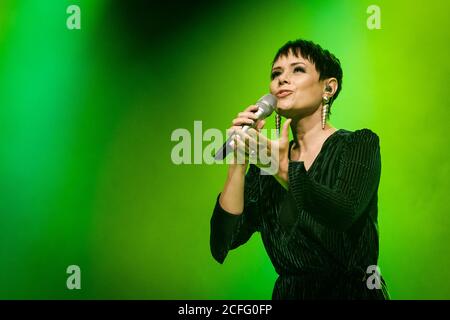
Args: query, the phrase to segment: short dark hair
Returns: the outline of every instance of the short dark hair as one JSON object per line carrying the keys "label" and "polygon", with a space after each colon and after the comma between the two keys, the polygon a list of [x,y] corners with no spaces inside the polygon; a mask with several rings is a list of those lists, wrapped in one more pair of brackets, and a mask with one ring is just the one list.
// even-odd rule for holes
{"label": "short dark hair", "polygon": [[291,53],[298,57],[300,56],[308,60],[315,65],[315,68],[319,74],[319,80],[322,80],[333,77],[337,79],[338,87],[330,103],[330,110],[332,103],[338,96],[342,88],[342,83],[343,73],[339,59],[327,50],[323,49],[320,45],[316,44],[311,41],[300,39],[293,41],[289,41],[279,49],[272,63],[272,67],[277,60],[282,56],[286,57]]}

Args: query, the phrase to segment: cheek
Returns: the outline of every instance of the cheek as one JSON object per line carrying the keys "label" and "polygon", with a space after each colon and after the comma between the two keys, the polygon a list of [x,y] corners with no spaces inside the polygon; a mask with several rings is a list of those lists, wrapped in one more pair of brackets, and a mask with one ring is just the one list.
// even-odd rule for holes
{"label": "cheek", "polygon": [[276,92],[275,87],[274,81],[271,81],[269,88],[270,89],[270,93],[274,95],[275,95]]}
{"label": "cheek", "polygon": [[302,81],[299,81],[296,86],[297,88],[297,95],[301,98],[305,99],[306,100],[316,99],[319,94],[320,97],[320,88],[317,84],[315,80],[314,82],[313,79],[302,79]]}
{"label": "cheek", "polygon": [[315,82],[311,78],[307,76],[302,76],[304,77],[300,77],[296,83],[296,87],[300,90],[306,90],[310,91],[315,84]]}

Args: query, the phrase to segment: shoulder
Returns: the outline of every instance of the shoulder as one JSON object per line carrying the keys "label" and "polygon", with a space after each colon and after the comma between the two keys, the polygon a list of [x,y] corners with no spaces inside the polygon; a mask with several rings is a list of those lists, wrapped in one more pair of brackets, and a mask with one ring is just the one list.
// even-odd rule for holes
{"label": "shoulder", "polygon": [[353,131],[354,132],[349,131],[345,139],[344,150],[343,154],[348,161],[357,163],[364,164],[368,167],[372,168],[375,166],[380,167],[381,156],[380,151],[379,138],[377,134],[368,128],[364,128]]}
{"label": "shoulder", "polygon": [[343,146],[343,153],[345,157],[353,159],[352,161],[359,162],[379,162],[381,158],[380,149],[380,143],[379,136],[373,131],[367,128],[364,128],[353,131],[345,130],[345,136]]}
{"label": "shoulder", "polygon": [[348,145],[358,145],[375,146],[379,147],[379,140],[380,142],[379,136],[375,132],[370,129],[366,128],[361,128],[363,129],[358,129],[354,131],[352,131],[345,129],[341,129],[342,133],[340,134],[346,139],[344,139]]}

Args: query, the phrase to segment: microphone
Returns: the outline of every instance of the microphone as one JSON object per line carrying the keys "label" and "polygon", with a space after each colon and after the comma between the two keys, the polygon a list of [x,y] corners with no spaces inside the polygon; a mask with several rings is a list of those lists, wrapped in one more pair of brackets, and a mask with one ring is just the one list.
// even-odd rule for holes
{"label": "microphone", "polygon": [[[272,114],[275,108],[276,102],[277,102],[276,97],[271,94],[266,94],[257,101],[256,104],[259,108],[255,113],[257,115],[257,119],[254,125],[251,126],[247,125],[242,126],[242,131],[247,132],[251,128],[253,128],[256,124],[257,120],[261,120],[264,119]],[[233,149],[233,143],[234,135],[231,135],[219,151],[215,154],[215,160],[223,160]]]}

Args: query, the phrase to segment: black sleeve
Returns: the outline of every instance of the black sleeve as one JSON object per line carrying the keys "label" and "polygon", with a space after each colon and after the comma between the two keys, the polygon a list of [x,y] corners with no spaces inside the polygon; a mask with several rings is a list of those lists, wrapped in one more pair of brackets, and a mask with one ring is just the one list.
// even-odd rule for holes
{"label": "black sleeve", "polygon": [[211,253],[215,260],[222,264],[227,256],[229,250],[233,249],[247,242],[255,231],[260,231],[259,199],[260,197],[259,181],[260,177],[260,169],[251,163],[248,172],[246,173],[244,185],[244,209],[242,214],[238,215],[232,214],[224,210],[220,205],[219,201],[220,193],[217,197],[216,202],[210,222],[210,247]]}
{"label": "black sleeve", "polygon": [[381,162],[379,142],[378,136],[369,129],[360,129],[350,134],[344,144],[340,167],[335,181],[329,186],[321,185],[308,176],[303,162],[290,162],[288,171],[289,183],[289,188],[298,206],[308,211],[322,223],[332,227],[339,231],[345,231],[352,225],[368,205],[373,195],[377,191],[381,173]]}

